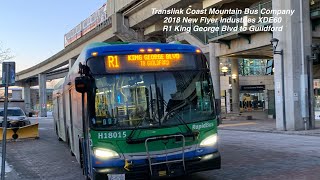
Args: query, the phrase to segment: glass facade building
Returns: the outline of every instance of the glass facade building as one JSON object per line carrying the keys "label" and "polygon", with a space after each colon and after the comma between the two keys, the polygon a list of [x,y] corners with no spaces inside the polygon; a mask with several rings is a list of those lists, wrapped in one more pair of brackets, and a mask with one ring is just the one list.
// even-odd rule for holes
{"label": "glass facade building", "polygon": [[[272,73],[273,65],[273,59],[238,59],[238,68],[239,75],[242,80],[240,84],[240,90],[239,94],[240,100],[240,108],[245,111],[252,110],[263,110],[266,108],[265,103],[266,97],[269,90],[270,86],[269,78],[265,79],[266,78],[258,78],[258,77],[268,76],[274,74]],[[220,59],[220,70],[225,69],[229,70],[225,73],[221,71],[221,76],[229,76],[229,85],[231,88],[231,59]],[[252,79],[249,84],[248,83],[248,79]],[[257,79],[262,80],[258,82]],[[224,97],[227,95],[225,94],[222,96]],[[232,92],[232,89],[229,90]],[[256,76],[257,78],[254,78]]]}
{"label": "glass facade building", "polygon": [[[242,76],[263,76],[267,74],[266,70],[268,66],[268,61],[269,63],[273,60],[263,59],[243,59],[239,61],[239,75]],[[221,60],[220,61],[220,69],[222,69],[222,67],[228,67],[228,72],[225,74],[221,72],[220,72],[222,76],[225,75],[231,75],[231,60],[229,59],[223,59]]]}

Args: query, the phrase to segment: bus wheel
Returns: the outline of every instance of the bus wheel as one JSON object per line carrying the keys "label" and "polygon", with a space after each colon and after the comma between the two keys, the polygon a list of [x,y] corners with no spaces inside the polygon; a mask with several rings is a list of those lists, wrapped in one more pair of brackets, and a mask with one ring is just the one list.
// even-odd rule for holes
{"label": "bus wheel", "polygon": [[67,130],[66,136],[67,142],[68,147],[71,149],[71,147],[69,135],[69,131]]}
{"label": "bus wheel", "polygon": [[55,127],[56,129],[56,134],[58,138],[58,141],[63,141],[59,136],[58,132],[57,123]]}
{"label": "bus wheel", "polygon": [[[83,170],[83,162],[84,164],[83,159],[83,155],[81,146],[81,142],[79,140],[79,147],[80,161],[80,166]],[[84,170],[83,173],[84,175]]]}

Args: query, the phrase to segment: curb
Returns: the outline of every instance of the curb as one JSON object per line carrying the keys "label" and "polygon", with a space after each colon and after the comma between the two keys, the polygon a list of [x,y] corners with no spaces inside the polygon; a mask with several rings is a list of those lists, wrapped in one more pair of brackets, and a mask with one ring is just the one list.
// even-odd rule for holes
{"label": "curb", "polygon": [[305,134],[297,133],[294,132],[302,132],[300,131],[283,131],[269,130],[265,130],[249,129],[241,129],[225,128],[218,128],[218,132],[219,130],[234,131],[251,132],[269,133],[279,134],[292,135],[307,136],[320,137],[320,132],[318,133],[311,134],[309,133],[303,133]]}

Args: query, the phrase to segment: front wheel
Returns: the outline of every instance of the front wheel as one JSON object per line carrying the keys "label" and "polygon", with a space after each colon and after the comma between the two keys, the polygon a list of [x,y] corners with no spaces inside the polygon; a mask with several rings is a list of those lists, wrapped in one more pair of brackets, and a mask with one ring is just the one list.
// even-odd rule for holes
{"label": "front wheel", "polygon": [[82,172],[85,178],[85,180],[93,180],[87,175],[85,175],[85,171],[84,160],[84,156],[81,150],[80,155],[80,167],[82,168]]}
{"label": "front wheel", "polygon": [[[83,167],[84,162],[83,161],[83,156],[82,149],[80,146],[79,150],[80,158],[80,166],[83,170],[83,175],[84,173],[84,167],[83,169],[84,165]],[[80,143],[80,142],[79,141],[79,143]]]}

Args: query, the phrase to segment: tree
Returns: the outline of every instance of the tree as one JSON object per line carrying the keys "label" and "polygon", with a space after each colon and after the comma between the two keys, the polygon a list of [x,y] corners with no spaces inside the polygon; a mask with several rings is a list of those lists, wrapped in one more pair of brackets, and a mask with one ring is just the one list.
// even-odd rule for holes
{"label": "tree", "polygon": [[11,55],[11,50],[8,48],[6,49],[2,47],[1,42],[0,45],[0,63],[4,62],[3,61],[12,59],[12,58],[15,56]]}
{"label": "tree", "polygon": [[0,77],[2,77],[2,65],[3,61],[12,59],[13,58],[15,57],[11,54],[11,50],[8,48],[3,48],[2,44],[1,43],[0,41]]}

